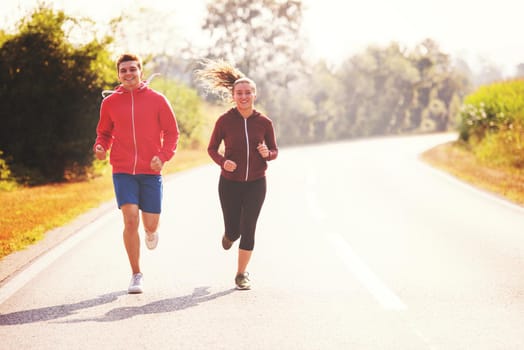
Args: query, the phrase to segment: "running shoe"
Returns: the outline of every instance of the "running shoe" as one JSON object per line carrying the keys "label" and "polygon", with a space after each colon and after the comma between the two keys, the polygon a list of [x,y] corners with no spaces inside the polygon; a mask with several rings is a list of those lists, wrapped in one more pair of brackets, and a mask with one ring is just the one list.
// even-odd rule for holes
{"label": "running shoe", "polygon": [[229,250],[231,247],[233,243],[233,241],[231,241],[227,238],[225,234],[224,234],[222,238],[222,245],[225,250]]}
{"label": "running shoe", "polygon": [[241,290],[247,290],[251,288],[251,286],[248,272],[243,272],[245,273],[239,273],[235,278],[236,289]]}
{"label": "running shoe", "polygon": [[145,243],[147,247],[147,248],[151,250],[156,248],[157,245],[159,240],[159,236],[158,232],[154,232],[153,234],[145,234]]}
{"label": "running shoe", "polygon": [[137,274],[133,274],[128,289],[128,293],[131,294],[138,294],[143,293],[143,274],[141,273],[135,273]]}

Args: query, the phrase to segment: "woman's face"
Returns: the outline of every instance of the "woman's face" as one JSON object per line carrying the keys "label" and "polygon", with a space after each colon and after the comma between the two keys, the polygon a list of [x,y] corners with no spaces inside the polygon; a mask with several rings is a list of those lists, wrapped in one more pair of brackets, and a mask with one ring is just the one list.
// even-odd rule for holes
{"label": "woman's face", "polygon": [[233,99],[236,105],[239,110],[245,110],[252,109],[256,98],[256,96],[251,86],[248,82],[241,82],[236,84],[233,91]]}
{"label": "woman's face", "polygon": [[132,90],[136,88],[140,85],[141,77],[141,71],[139,67],[139,63],[136,61],[125,61],[120,63],[118,73],[118,77],[124,88],[128,90]]}

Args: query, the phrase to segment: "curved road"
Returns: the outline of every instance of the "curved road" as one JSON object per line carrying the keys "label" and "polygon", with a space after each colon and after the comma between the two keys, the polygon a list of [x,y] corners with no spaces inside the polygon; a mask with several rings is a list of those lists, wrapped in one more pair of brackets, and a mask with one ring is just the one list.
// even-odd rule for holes
{"label": "curved road", "polygon": [[252,291],[234,291],[233,282],[236,260],[235,248],[225,253],[220,246],[222,224],[217,193],[218,169],[213,164],[175,175],[165,185],[165,200],[159,247],[154,251],[141,250],[146,293],[128,296],[129,269],[121,238],[121,217],[115,208],[38,260],[0,289],[0,349],[415,349],[524,349],[524,209],[472,188],[418,161],[420,152],[453,138],[452,134],[344,142],[282,150],[278,159],[269,165],[267,198],[259,222],[256,247],[250,268],[253,284]]}

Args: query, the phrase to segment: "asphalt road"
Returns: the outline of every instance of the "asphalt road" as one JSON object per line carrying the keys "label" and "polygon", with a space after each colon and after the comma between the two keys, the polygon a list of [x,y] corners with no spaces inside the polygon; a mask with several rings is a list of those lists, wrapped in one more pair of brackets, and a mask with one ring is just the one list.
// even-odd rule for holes
{"label": "asphalt road", "polygon": [[221,247],[222,222],[217,193],[218,168],[212,164],[172,176],[166,183],[159,247],[155,251],[141,250],[146,293],[139,295],[126,294],[130,273],[121,237],[121,214],[111,206],[105,214],[35,262],[0,288],[0,349],[40,349],[447,349],[524,349],[524,210],[496,197],[474,189],[422,163],[417,157],[422,151],[453,138],[450,134],[344,142],[306,147],[282,149],[278,159],[269,165],[267,198],[259,221],[256,246],[250,268],[253,290],[236,292],[233,281],[236,265],[236,245],[226,253]]}

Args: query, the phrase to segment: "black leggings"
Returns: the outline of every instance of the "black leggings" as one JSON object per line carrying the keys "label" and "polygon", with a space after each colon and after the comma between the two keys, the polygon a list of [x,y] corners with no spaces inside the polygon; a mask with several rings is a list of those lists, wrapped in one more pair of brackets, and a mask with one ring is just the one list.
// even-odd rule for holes
{"label": "black leggings", "polygon": [[219,195],[223,214],[226,237],[230,240],[235,241],[240,237],[239,249],[252,251],[254,247],[254,240],[256,225],[266,194],[266,177],[249,182],[240,182],[228,180],[221,176],[219,182]]}

